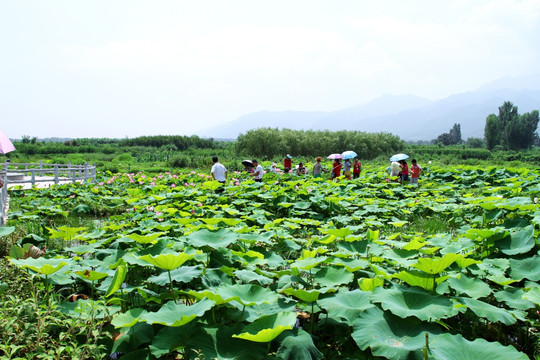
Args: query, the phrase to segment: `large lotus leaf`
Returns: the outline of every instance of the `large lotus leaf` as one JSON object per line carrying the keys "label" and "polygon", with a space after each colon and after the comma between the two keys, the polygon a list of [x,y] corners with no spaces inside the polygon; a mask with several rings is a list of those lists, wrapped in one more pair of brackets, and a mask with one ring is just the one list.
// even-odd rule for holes
{"label": "large lotus leaf", "polygon": [[14,227],[0,227],[0,237],[6,236],[14,232],[16,228]]}
{"label": "large lotus leaf", "polygon": [[515,280],[521,281],[523,279],[527,279],[532,281],[536,281],[540,280],[540,256],[536,255],[531,257],[523,257],[509,259],[510,265],[510,277]]}
{"label": "large lotus leaf", "polygon": [[198,298],[203,298],[205,297],[215,301],[217,305],[234,301],[238,302],[245,306],[252,306],[258,304],[276,302],[279,298],[278,294],[266,288],[252,284],[236,284],[232,285],[226,284],[216,288],[200,292],[195,292],[191,291],[187,293]]}
{"label": "large lotus leaf", "polygon": [[500,322],[506,325],[511,325],[515,323],[516,319],[510,312],[505,309],[494,306],[479,300],[474,299],[470,298],[460,297],[455,299],[456,301],[466,306],[472,311],[479,317],[487,319],[492,322]]}
{"label": "large lotus leaf", "polygon": [[323,358],[323,354],[317,349],[310,334],[301,329],[295,328],[290,331],[283,332],[277,340],[280,346],[277,352],[277,358],[281,360],[319,360]]}
{"label": "large lotus leaf", "polygon": [[233,335],[234,337],[256,342],[269,342],[281,334],[285,330],[292,329],[295,325],[297,316],[296,312],[283,312],[281,313],[275,314],[262,317],[242,329],[242,333]]}
{"label": "large lotus leaf", "polygon": [[380,275],[377,275],[372,278],[362,278],[358,280],[358,283],[360,290],[372,292],[375,288],[384,286],[384,277]]}
{"label": "large lotus leaf", "polygon": [[138,323],[141,319],[141,315],[145,313],[145,310],[141,308],[133,308],[124,313],[117,314],[112,318],[111,324],[117,328],[127,327],[131,327]]}
{"label": "large lotus leaf", "polygon": [[338,319],[345,319],[350,324],[364,311],[374,306],[370,300],[371,292],[367,292],[359,290],[347,291],[341,290],[329,297],[327,297],[318,301],[318,305],[326,310],[329,316]]}
{"label": "large lotus leaf", "polygon": [[153,234],[141,235],[134,233],[127,235],[126,237],[138,243],[143,244],[155,243],[160,236],[164,234],[163,232],[159,232]]}
{"label": "large lotus leaf", "polygon": [[358,319],[353,323],[353,332],[352,337],[361,350],[365,350],[369,347],[373,355],[395,360],[408,359],[412,358],[413,353],[420,351],[425,345],[425,334],[428,333],[432,336],[441,332],[437,325],[424,323],[413,317],[401,318],[379,309],[375,307],[369,309],[362,313]]}
{"label": "large lotus leaf", "polygon": [[181,327],[162,327],[152,339],[149,347],[153,355],[157,358],[179,349],[186,347],[188,342],[192,337],[195,331],[201,327],[199,322],[193,321]]}
{"label": "large lotus leaf", "polygon": [[43,275],[49,276],[53,274],[68,264],[69,259],[47,259],[42,257],[37,259],[31,258],[21,260],[17,260],[13,259],[9,260],[14,264],[20,267],[29,269]]}
{"label": "large lotus leaf", "polygon": [[348,284],[352,282],[354,278],[353,274],[342,267],[338,268],[327,266],[316,272],[314,276],[314,280],[324,287],[337,287],[340,285]]}
{"label": "large lotus leaf", "polygon": [[504,254],[509,255],[523,254],[528,252],[535,246],[534,231],[534,225],[530,225],[515,231],[511,232],[508,236],[503,239],[496,242],[496,244],[499,248]]}
{"label": "large lotus leaf", "polygon": [[297,307],[297,301],[285,298],[281,298],[276,302],[270,304],[266,303],[259,304],[244,308],[239,302],[236,306],[239,311],[244,314],[242,319],[248,322],[252,322],[260,318],[260,317],[279,313],[284,312],[290,312],[294,311]]}
{"label": "large lotus leaf", "polygon": [[452,278],[448,279],[448,285],[455,290],[457,294],[465,294],[472,298],[476,299],[488,296],[492,291],[489,285],[488,285],[481,280],[477,278],[468,278],[465,274],[461,274],[459,278]]}
{"label": "large lotus leaf", "polygon": [[429,344],[429,352],[430,358],[441,360],[464,360],[487,359],[501,359],[524,360],[530,359],[526,354],[519,352],[512,346],[504,346],[497,342],[489,342],[480,338],[470,341],[465,339],[460,335],[454,335],[446,333],[430,337]]}
{"label": "large lotus leaf", "polygon": [[369,264],[368,261],[360,259],[335,258],[334,259],[331,264],[332,265],[343,266],[346,270],[350,272],[354,272],[367,268]]}
{"label": "large lotus leaf", "polygon": [[242,282],[247,283],[254,281],[258,282],[261,285],[268,285],[273,282],[273,279],[267,277],[263,275],[261,275],[253,271],[247,270],[237,270],[235,271],[234,272],[234,276],[241,280]]}
{"label": "large lotus leaf", "polygon": [[445,255],[441,258],[436,257],[432,258],[420,258],[417,263],[413,265],[417,269],[430,274],[439,274],[442,272],[459,258],[463,257],[461,254],[450,253]]}
{"label": "large lotus leaf", "polygon": [[92,270],[85,270],[83,271],[75,271],[74,273],[81,277],[83,279],[89,281],[95,281],[99,280],[108,276],[108,274],[107,273],[99,272]]}
{"label": "large lotus leaf", "polygon": [[[171,279],[176,282],[188,283],[195,278],[199,277],[202,273],[202,269],[198,266],[182,266],[170,272]],[[151,276],[147,281],[163,286],[169,284],[169,277],[168,272],[163,272],[156,276]]]}
{"label": "large lotus leaf", "polygon": [[195,254],[188,254],[184,253],[173,253],[161,254],[156,256],[148,255],[141,256],[140,258],[145,261],[161,269],[169,271],[173,270],[179,267],[187,261],[194,258]]}
{"label": "large lotus leaf", "polygon": [[201,355],[197,358],[204,359],[235,360],[241,360],[264,359],[268,350],[268,345],[263,343],[259,343],[236,338],[232,335],[241,331],[241,325],[234,326],[208,327],[201,328],[188,339],[188,347],[186,353],[194,355],[197,353]]}
{"label": "large lotus leaf", "polygon": [[217,231],[211,231],[204,229],[194,232],[187,236],[187,240],[190,245],[196,247],[201,247],[208,246],[215,249],[224,248],[234,242],[238,240],[238,235],[234,231],[224,228]]}
{"label": "large lotus leaf", "polygon": [[362,241],[344,242],[340,242],[337,244],[337,248],[341,250],[344,250],[352,254],[365,254],[366,252],[367,246],[369,242],[364,240]]}
{"label": "large lotus leaf", "polygon": [[320,295],[327,292],[336,291],[330,288],[306,290],[302,289],[287,288],[280,291],[285,294],[294,296],[302,301],[307,303],[311,303],[317,301]]}
{"label": "large lotus leaf", "polygon": [[326,261],[327,261],[328,257],[324,256],[320,256],[322,257],[311,257],[295,261],[295,262],[291,264],[291,267],[293,267],[305,270],[310,270],[322,263]]}
{"label": "large lotus leaf", "polygon": [[527,293],[521,289],[517,288],[507,287],[504,290],[494,293],[495,298],[500,302],[506,303],[509,307],[520,310],[527,310],[535,306],[533,302],[526,299],[524,297]]}
{"label": "large lotus leaf", "polygon": [[404,281],[411,286],[417,286],[429,291],[432,291],[434,287],[442,282],[448,278],[448,276],[444,276],[442,277],[438,276],[434,277],[434,275],[429,274],[419,271],[412,270],[410,271],[403,271],[393,276],[396,278]]}
{"label": "large lotus leaf", "polygon": [[198,317],[203,316],[206,311],[211,309],[215,304],[215,302],[207,299],[204,299],[190,306],[182,304],[178,304],[173,301],[169,301],[156,312],[146,312],[140,316],[141,320],[145,321],[149,324],[163,324],[161,325],[176,327],[181,326],[189,322]]}
{"label": "large lotus leaf", "polygon": [[424,290],[419,288],[404,288],[384,289],[379,287],[373,291],[371,298],[373,302],[380,303],[383,309],[391,311],[394,314],[403,318],[413,316],[426,321],[432,321],[455,316],[459,311],[455,309],[451,300],[443,296],[437,295],[432,295]]}

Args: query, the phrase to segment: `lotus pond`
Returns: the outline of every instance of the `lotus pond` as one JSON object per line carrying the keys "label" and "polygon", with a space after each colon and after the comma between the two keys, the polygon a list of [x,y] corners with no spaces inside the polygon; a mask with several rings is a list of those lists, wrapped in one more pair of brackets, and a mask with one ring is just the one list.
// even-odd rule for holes
{"label": "lotus pond", "polygon": [[[528,359],[537,356],[540,295],[540,260],[538,240],[540,178],[537,170],[462,167],[432,168],[425,171],[418,188],[385,181],[382,169],[364,170],[359,180],[334,182],[286,175],[265,175],[265,183],[256,183],[238,174],[223,187],[199,172],[146,176],[142,173],[110,175],[98,183],[65,185],[48,189],[11,192],[9,227],[0,230],[0,236],[21,234],[11,251],[10,264],[39,291],[32,293],[39,305],[73,322],[93,327],[93,332],[77,338],[80,343],[100,342],[95,358],[150,359]],[[31,245],[48,247],[46,254],[38,258],[26,257]],[[16,358],[25,354],[24,349],[3,347],[4,357]],[[57,347],[64,346],[51,327],[49,341]],[[3,284],[0,303],[9,291]],[[62,352],[53,358],[70,358]]]}

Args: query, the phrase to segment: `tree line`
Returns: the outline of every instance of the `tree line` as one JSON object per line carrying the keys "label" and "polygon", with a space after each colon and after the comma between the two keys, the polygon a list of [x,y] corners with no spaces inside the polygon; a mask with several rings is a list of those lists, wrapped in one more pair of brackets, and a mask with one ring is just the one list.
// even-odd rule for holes
{"label": "tree line", "polygon": [[240,153],[265,159],[269,159],[287,154],[295,156],[326,156],[333,153],[340,153],[347,150],[354,150],[361,159],[372,159],[382,155],[386,155],[397,152],[403,149],[405,144],[398,136],[387,133],[371,133],[356,131],[335,131],[299,130],[268,128],[258,128],[240,135],[236,142],[236,149]]}

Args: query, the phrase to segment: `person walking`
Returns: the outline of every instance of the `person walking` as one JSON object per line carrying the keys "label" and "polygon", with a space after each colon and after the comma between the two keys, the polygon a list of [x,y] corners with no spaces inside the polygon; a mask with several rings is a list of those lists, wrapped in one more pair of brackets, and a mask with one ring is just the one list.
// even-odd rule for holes
{"label": "person walking", "polygon": [[422,167],[418,164],[416,159],[412,159],[411,163],[412,163],[410,170],[411,176],[410,184],[413,184],[418,185],[418,179],[420,175],[423,171]]}
{"label": "person walking", "polygon": [[256,159],[253,159],[252,161],[254,168],[254,172],[250,174],[254,179],[254,181],[258,182],[262,182],[263,174],[263,169]]}
{"label": "person walking", "polygon": [[344,172],[343,173],[346,179],[351,180],[351,167],[352,165],[349,159],[345,159],[343,168],[344,170]]}
{"label": "person walking", "polygon": [[225,166],[220,163],[219,163],[217,155],[212,158],[213,164],[213,165],[211,169],[211,174],[214,180],[216,180],[221,183],[224,184],[226,181],[228,175],[228,171]]}
{"label": "person walking", "polygon": [[333,163],[331,178],[332,179],[338,179],[341,174],[341,164],[340,159],[335,159]]}
{"label": "person walking", "polygon": [[284,160],[284,173],[289,173],[292,167],[292,156],[288,154],[287,154]]}
{"label": "person walking", "polygon": [[362,165],[358,159],[359,158],[355,158],[355,161],[353,165],[353,177],[354,179],[359,178],[361,170]]}
{"label": "person walking", "polygon": [[323,168],[321,163],[322,159],[322,157],[318,156],[316,159],[316,163],[314,164],[312,172],[314,178],[321,178],[323,172],[329,171]]}

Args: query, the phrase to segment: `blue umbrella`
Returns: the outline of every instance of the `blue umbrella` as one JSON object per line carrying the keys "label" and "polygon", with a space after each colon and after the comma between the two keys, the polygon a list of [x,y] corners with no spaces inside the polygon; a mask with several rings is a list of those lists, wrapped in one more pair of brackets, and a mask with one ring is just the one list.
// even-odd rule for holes
{"label": "blue umbrella", "polygon": [[358,156],[354,151],[346,151],[342,153],[344,159],[352,159]]}
{"label": "blue umbrella", "polygon": [[391,159],[388,159],[392,162],[397,161],[408,159],[409,157],[408,155],[401,153],[400,154],[396,154],[389,158]]}

